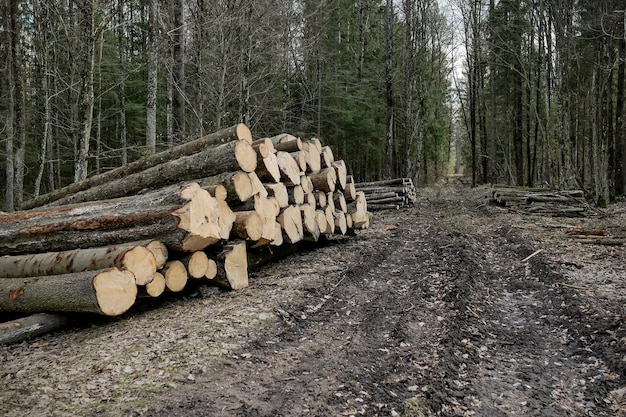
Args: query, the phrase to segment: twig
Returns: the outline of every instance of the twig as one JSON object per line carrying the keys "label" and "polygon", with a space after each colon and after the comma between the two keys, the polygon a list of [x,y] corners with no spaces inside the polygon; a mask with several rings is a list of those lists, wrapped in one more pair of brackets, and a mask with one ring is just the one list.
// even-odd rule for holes
{"label": "twig", "polygon": [[543,249],[539,249],[527,257],[522,260],[521,261],[521,262],[525,262],[529,260],[537,255],[543,251]]}
{"label": "twig", "polygon": [[584,290],[593,290],[593,288],[587,287],[578,286],[564,283],[560,283],[559,285],[570,288]]}

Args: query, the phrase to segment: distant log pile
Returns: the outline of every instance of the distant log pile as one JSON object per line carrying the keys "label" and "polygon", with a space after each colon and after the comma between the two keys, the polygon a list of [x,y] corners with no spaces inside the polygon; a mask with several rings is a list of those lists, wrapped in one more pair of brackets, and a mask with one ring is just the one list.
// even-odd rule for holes
{"label": "distant log pile", "polygon": [[235,290],[247,287],[249,265],[255,266],[303,247],[301,242],[316,242],[332,235],[344,235],[355,229],[368,228],[370,220],[365,193],[357,191],[343,161],[334,159],[331,149],[316,139],[305,141],[288,134],[253,141],[249,129],[240,124],[118,168],[25,202],[22,211],[0,215],[0,296],[0,313],[86,312],[114,316],[124,313],[141,297],[158,297],[167,292],[181,292],[191,280]]}
{"label": "distant log pile", "polygon": [[370,182],[364,182],[355,184],[356,190],[364,194],[368,202],[367,207],[372,211],[388,209],[395,210],[413,206],[416,200],[416,190],[410,178],[399,178],[395,179]]}
{"label": "distant log pile", "polygon": [[498,186],[491,189],[489,193],[489,203],[512,209],[519,212],[531,214],[537,214],[558,217],[585,217],[595,213],[593,209],[586,201],[582,190],[575,190],[555,191],[543,188],[534,188],[516,187]]}

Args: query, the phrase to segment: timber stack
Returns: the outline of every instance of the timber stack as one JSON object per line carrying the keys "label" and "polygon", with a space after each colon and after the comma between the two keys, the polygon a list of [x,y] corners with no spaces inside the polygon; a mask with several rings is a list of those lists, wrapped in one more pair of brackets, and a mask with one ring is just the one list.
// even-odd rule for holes
{"label": "timber stack", "polygon": [[364,193],[368,203],[368,209],[372,211],[388,209],[396,210],[413,206],[417,198],[416,189],[411,178],[398,178],[396,179],[368,182],[363,182],[355,184],[357,190]]}
{"label": "timber stack", "polygon": [[316,139],[304,140],[288,134],[254,140],[247,126],[240,124],[95,176],[25,202],[21,211],[0,215],[0,312],[17,313],[84,312],[115,316],[125,313],[140,297],[158,297],[165,293],[180,292],[192,281],[234,290],[248,286],[248,269],[301,249],[307,244],[369,226],[370,217],[364,192],[356,192],[354,182],[347,174],[345,161],[335,160],[331,149]]}
{"label": "timber stack", "polygon": [[597,211],[585,200],[583,190],[564,190],[560,191],[543,188],[497,186],[489,189],[489,203],[510,209],[525,214],[536,214],[557,217],[586,217],[597,213]]}

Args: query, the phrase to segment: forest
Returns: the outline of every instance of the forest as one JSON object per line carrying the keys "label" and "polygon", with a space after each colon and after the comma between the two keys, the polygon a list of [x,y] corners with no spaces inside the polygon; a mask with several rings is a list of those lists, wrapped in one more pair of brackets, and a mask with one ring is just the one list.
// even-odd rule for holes
{"label": "forest", "polygon": [[451,172],[471,176],[472,185],[494,183],[583,189],[590,200],[602,206],[624,195],[624,84],[626,52],[626,13],[622,1],[562,0],[453,0],[446,2],[434,0],[214,0],[62,0],[9,0],[2,2],[0,57],[5,74],[0,85],[0,158],[4,166],[0,173],[0,210],[18,210],[23,201],[242,121],[259,138],[285,132],[305,138],[317,137],[334,149],[358,181],[403,176],[423,185]]}

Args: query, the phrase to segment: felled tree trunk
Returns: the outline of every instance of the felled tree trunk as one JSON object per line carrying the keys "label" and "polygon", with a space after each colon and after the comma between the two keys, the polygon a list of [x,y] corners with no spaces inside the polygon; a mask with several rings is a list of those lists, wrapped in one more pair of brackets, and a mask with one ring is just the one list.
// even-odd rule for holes
{"label": "felled tree trunk", "polygon": [[[48,204],[74,194],[111,182],[116,181],[164,163],[186,156],[192,155],[223,144],[240,140],[251,143],[252,137],[249,129],[243,124],[238,124],[203,137],[199,139],[180,145],[169,150],[145,157],[131,163],[59,189],[52,192],[24,202],[21,206],[22,210],[30,209]],[[198,178],[207,176],[212,174],[199,175]],[[104,198],[114,197],[110,195]]]}
{"label": "felled tree trunk", "polygon": [[134,304],[137,293],[137,288],[133,274],[128,271],[123,271],[117,268],[112,268],[100,271],[88,271],[62,275],[38,277],[0,279],[0,311],[17,313],[54,312],[82,312],[95,313],[110,316],[116,316],[125,312]]}
{"label": "felled tree trunk", "polygon": [[116,267],[132,272],[138,285],[144,285],[151,281],[157,270],[156,259],[154,255],[147,247],[150,242],[139,243],[56,252],[10,256],[4,256],[0,258],[0,279],[7,278],[33,277],[51,275],[57,275]]}
{"label": "felled tree trunk", "polygon": [[39,313],[0,324],[0,344],[11,344],[16,343],[59,330],[66,326],[68,321],[65,315],[59,314]]}
{"label": "felled tree trunk", "polygon": [[105,246],[146,239],[160,240],[171,249],[185,251],[196,251],[215,243],[221,239],[218,218],[218,201],[194,182],[183,187],[171,187],[149,194],[115,200],[95,202],[81,205],[42,209],[35,211],[17,212],[0,217],[0,253],[5,254],[35,253],[61,251],[83,248]]}
{"label": "felled tree trunk", "polygon": [[223,289],[232,290],[238,290],[248,287],[248,277],[247,254],[246,243],[242,241],[236,241],[224,245],[221,251],[215,255],[215,259],[217,266],[217,273],[213,280],[216,285]]}
{"label": "felled tree trunk", "polygon": [[178,158],[117,179],[59,199],[49,205],[57,206],[126,196],[138,193],[146,189],[151,189],[181,182],[220,174],[224,172],[233,172],[241,169],[246,172],[253,172],[256,168],[256,153],[248,142],[240,140],[232,142],[191,155]]}

